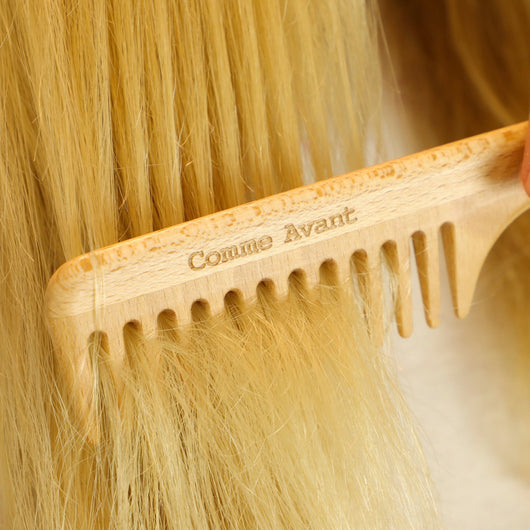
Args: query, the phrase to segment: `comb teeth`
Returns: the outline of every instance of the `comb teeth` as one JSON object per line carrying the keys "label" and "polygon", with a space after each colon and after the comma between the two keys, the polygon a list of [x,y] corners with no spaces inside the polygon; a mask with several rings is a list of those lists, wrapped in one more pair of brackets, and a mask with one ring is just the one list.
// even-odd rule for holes
{"label": "comb teeth", "polygon": [[440,322],[441,301],[440,300],[440,278],[438,232],[432,229],[425,232],[419,231],[414,233],[412,237],[413,245],[419,277],[426,320],[430,327],[437,327]]}
{"label": "comb teeth", "polygon": [[[469,310],[476,281],[486,254],[504,228],[530,204],[516,177],[522,156],[526,124],[521,124],[297,189],[118,244],[72,260],[61,267],[51,280],[46,293],[47,319],[57,355],[82,424],[89,425],[93,382],[87,340],[97,330],[107,335],[111,369],[118,384],[120,367],[125,355],[123,328],[127,322],[138,321],[146,334],[156,333],[159,314],[171,309],[179,326],[192,322],[192,304],[201,300],[213,314],[223,311],[226,293],[234,291],[247,301],[255,297],[259,282],[272,281],[277,296],[285,296],[287,291],[290,272],[302,269],[309,287],[318,283],[320,264],[333,259],[340,279],[348,279],[351,268],[356,272],[359,288],[369,305],[368,317],[373,328],[382,325],[383,303],[381,253],[396,277],[395,315],[399,331],[404,337],[412,333],[412,314],[410,266],[410,240],[413,244],[428,325],[438,325],[440,311],[438,234],[441,229],[455,312],[462,318]],[[88,430],[89,438],[96,439],[97,432]]]}
{"label": "comb teeth", "polygon": [[396,277],[397,285],[397,294],[395,304],[395,310],[396,320],[399,332],[402,337],[409,337],[412,332],[412,304],[411,289],[409,239],[400,237],[397,241],[388,241],[383,246],[383,252],[388,261],[391,270]]}
{"label": "comb teeth", "polygon": [[[340,284],[352,280],[352,264],[354,269],[353,275],[358,281],[360,291],[376,320],[381,320],[383,313],[383,283],[381,253],[385,258],[396,282],[394,312],[398,331],[402,337],[409,337],[413,332],[412,317],[413,312],[411,292],[411,259],[409,242],[412,240],[427,324],[434,328],[440,324],[440,280],[438,231],[430,229],[428,237],[423,231],[417,231],[409,238],[401,238],[397,240],[387,240],[382,246],[369,254],[362,248],[341,260],[328,259],[320,263],[333,262]],[[211,316],[220,313],[226,309],[226,295],[234,291],[242,300],[251,301],[255,299],[257,286],[261,281],[269,282],[278,298],[284,297],[288,294],[290,273],[300,272],[307,286],[313,288],[320,283],[319,268],[298,267],[287,274],[272,274],[260,279],[253,287],[248,283],[223,291],[212,292],[208,299],[196,298],[178,306],[176,310],[166,307],[169,303],[161,304],[157,311],[139,309],[135,317],[121,319],[123,324],[110,320],[98,330],[107,337],[109,351],[124,353],[123,328],[133,323],[144,336],[152,336],[160,330],[159,317],[169,311],[173,313],[175,322],[181,326],[189,324],[192,319],[192,307],[194,303],[202,303]],[[474,285],[469,279],[479,274],[480,267],[470,273],[468,260],[460,265],[456,258],[459,247],[469,249],[469,239],[456,232],[453,224],[448,222],[440,227],[445,249],[455,313],[462,318],[468,314],[471,304]],[[481,265],[482,261],[472,259]]]}
{"label": "comb teeth", "polygon": [[364,250],[359,250],[353,254],[351,262],[353,266],[353,275],[357,280],[361,297],[365,302],[365,310],[368,314],[366,315],[369,327],[376,337],[381,336],[384,328],[383,312],[383,289],[381,265],[381,258],[379,250],[369,253]]}

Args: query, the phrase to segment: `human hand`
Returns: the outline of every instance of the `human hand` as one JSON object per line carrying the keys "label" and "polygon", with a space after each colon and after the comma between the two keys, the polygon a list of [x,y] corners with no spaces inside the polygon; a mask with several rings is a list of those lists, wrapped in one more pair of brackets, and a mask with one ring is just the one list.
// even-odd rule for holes
{"label": "human hand", "polygon": [[521,168],[520,177],[524,187],[530,197],[530,126],[527,131],[522,167]]}

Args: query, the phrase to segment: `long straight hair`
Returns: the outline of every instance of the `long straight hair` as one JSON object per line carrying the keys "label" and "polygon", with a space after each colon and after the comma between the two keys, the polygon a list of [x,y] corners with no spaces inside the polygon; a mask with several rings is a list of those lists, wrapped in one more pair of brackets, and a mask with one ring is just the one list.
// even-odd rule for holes
{"label": "long straight hair", "polygon": [[379,23],[373,6],[365,1],[278,0],[247,2],[81,0],[76,2],[4,0],[0,12],[0,313],[0,365],[2,517],[14,528],[255,528],[431,527],[436,519],[428,475],[407,408],[394,381],[392,362],[384,353],[384,337],[371,335],[364,322],[367,311],[353,281],[339,286],[331,262],[322,267],[319,287],[308,290],[302,272],[291,275],[289,297],[279,301],[269,285],[259,286],[257,301],[250,305],[228,296],[226,314],[209,316],[201,305],[194,308],[194,325],[180,330],[169,313],[159,320],[160,336],[145,336],[132,325],[125,330],[127,354],[122,395],[117,397],[103,340],[95,333],[91,345],[95,393],[102,440],[92,447],[70,413],[71,399],[59,376],[43,317],[43,291],[53,271],[65,260],[92,249],[364,165],[367,143],[379,150],[381,83],[377,44]]}

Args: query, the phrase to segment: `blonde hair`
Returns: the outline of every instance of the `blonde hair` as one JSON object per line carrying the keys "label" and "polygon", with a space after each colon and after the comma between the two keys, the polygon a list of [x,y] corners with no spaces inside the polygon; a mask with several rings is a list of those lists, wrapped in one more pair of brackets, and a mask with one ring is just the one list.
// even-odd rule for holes
{"label": "blonde hair", "polygon": [[159,322],[163,338],[145,337],[134,326],[125,331],[128,356],[121,406],[109,371],[104,343],[96,333],[92,347],[102,440],[96,447],[88,444],[69,414],[69,400],[56,369],[43,315],[43,290],[54,269],[67,259],[92,249],[302,184],[305,178],[321,178],[363,165],[368,131],[377,146],[381,82],[378,67],[377,20],[370,2],[281,1],[244,2],[82,0],[8,1],[0,12],[0,189],[1,365],[3,517],[15,528],[320,527],[430,527],[436,519],[427,474],[411,420],[394,381],[392,363],[383,353],[383,339],[369,334],[361,297],[353,295],[354,285],[338,286],[330,263],[321,270],[321,284],[314,293],[305,289],[302,272],[292,275],[289,299],[277,300],[268,285],[258,288],[258,301],[249,307],[229,296],[226,315],[207,316],[199,305],[195,310],[196,323],[189,329],[177,329],[169,313]]}

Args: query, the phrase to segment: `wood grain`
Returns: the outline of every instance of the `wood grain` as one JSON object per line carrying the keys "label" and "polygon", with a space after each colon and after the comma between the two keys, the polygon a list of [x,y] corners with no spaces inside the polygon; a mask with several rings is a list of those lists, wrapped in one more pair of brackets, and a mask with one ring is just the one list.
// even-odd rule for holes
{"label": "wood grain", "polygon": [[90,438],[95,441],[98,435],[90,414],[93,378],[88,355],[88,337],[97,330],[107,336],[118,382],[120,364],[124,354],[123,326],[130,321],[139,321],[145,334],[156,331],[158,314],[167,309],[174,310],[179,326],[191,322],[191,305],[198,300],[207,302],[212,313],[223,311],[225,294],[236,290],[246,299],[254,298],[258,283],[265,279],[273,282],[280,297],[286,292],[288,275],[294,270],[303,269],[310,284],[318,281],[318,269],[324,261],[334,260],[344,279],[349,275],[353,254],[362,250],[369,275],[368,289],[375,305],[379,305],[382,288],[379,264],[382,253],[397,276],[396,317],[400,333],[407,337],[412,331],[412,312],[410,290],[410,244],[411,238],[418,267],[427,321],[432,326],[437,325],[440,311],[438,234],[441,230],[456,314],[462,318],[469,311],[477,278],[487,253],[508,224],[530,206],[530,202],[517,178],[527,124],[522,123],[289,191],[95,251],[72,260],[60,267],[49,282],[46,297],[47,320],[59,362],[72,394],[78,416]]}

